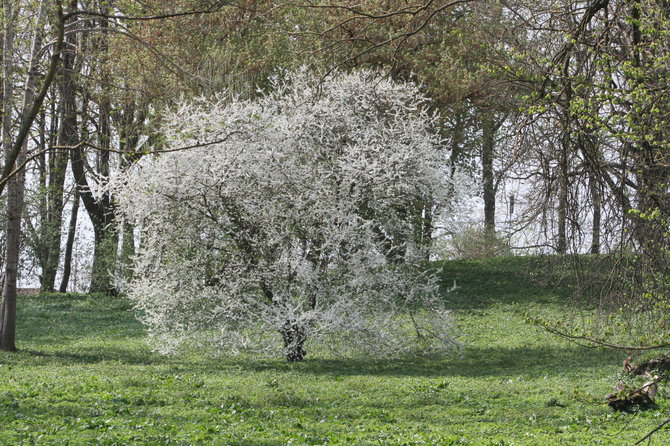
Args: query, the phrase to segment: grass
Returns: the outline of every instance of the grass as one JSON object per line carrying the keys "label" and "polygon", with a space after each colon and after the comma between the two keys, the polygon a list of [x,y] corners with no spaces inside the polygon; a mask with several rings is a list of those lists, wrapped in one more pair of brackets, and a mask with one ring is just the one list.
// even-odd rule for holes
{"label": "grass", "polygon": [[[144,332],[123,299],[94,296],[58,296],[24,297],[19,301],[19,353],[0,353],[0,444],[136,444],[315,445],[319,444],[418,445],[624,445],[633,443],[668,416],[667,394],[661,396],[658,408],[638,414],[616,414],[602,404],[602,396],[611,391],[623,357],[621,353],[578,347],[523,323],[524,311],[540,311],[556,317],[568,315],[569,289],[540,287],[527,279],[528,261],[523,259],[493,260],[449,263],[444,271],[446,286],[455,280],[460,288],[446,296],[455,314],[465,346],[460,356],[438,359],[423,358],[387,361],[310,359],[294,365],[280,360],[242,357],[210,358],[196,354],[167,358],[152,353],[144,342]],[[655,434],[651,444],[670,444],[670,429]]]}

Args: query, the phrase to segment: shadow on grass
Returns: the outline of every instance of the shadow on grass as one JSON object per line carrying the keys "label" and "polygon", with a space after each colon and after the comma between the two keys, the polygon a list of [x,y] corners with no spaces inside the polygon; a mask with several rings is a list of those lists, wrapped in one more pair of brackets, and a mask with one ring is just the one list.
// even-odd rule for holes
{"label": "shadow on grass", "polygon": [[[107,347],[83,347],[72,351],[23,349],[14,359],[25,363],[26,359],[42,365],[90,365],[108,362],[123,365],[160,365],[178,369],[186,373],[215,374],[226,372],[242,373],[249,372],[255,373],[302,374],[331,378],[359,376],[414,377],[434,378],[451,376],[474,377],[498,377],[528,375],[536,376],[566,374],[615,366],[621,361],[621,354],[617,352],[589,349],[577,346],[558,347],[482,348],[476,347],[466,348],[461,356],[438,358],[423,357],[381,360],[349,358],[343,359],[308,359],[301,363],[288,363],[281,359],[250,357],[224,357],[220,358],[165,356],[150,352],[147,348],[125,348],[116,345]],[[12,363],[12,356],[5,357],[3,362]]]}
{"label": "shadow on grass", "polygon": [[385,360],[353,359],[340,359],[334,360],[314,359],[292,364],[274,360],[265,360],[251,359],[235,362],[238,366],[253,372],[293,372],[329,376],[366,376],[429,377],[460,376],[469,377],[535,375],[549,375],[591,369],[597,370],[618,363],[622,355],[617,352],[589,349],[577,346],[568,347],[488,348],[466,348],[461,356],[442,358],[412,358]]}
{"label": "shadow on grass", "polygon": [[20,349],[18,355],[28,355],[33,361],[55,363],[59,365],[85,365],[96,364],[106,362],[113,362],[128,365],[153,365],[167,363],[166,358],[153,353],[148,350],[143,350],[136,348],[124,348],[117,346],[112,346],[104,348],[94,347],[77,348],[72,351],[54,350],[48,350]]}
{"label": "shadow on grass", "polygon": [[[299,364],[289,364],[282,361],[250,357],[212,359],[194,356],[166,357],[151,353],[144,343],[145,329],[133,316],[129,303],[126,299],[95,296],[85,296],[76,298],[59,297],[51,298],[21,298],[19,316],[20,338],[34,349],[24,351],[33,361],[66,364],[90,364],[109,362],[132,365],[177,365],[205,373],[216,373],[226,369],[242,369],[251,371],[292,372],[320,375],[370,375],[438,377],[443,376],[501,376],[525,374],[552,374],[565,369],[577,370],[600,367],[620,362],[620,353],[586,349],[577,346],[557,347],[492,347],[467,345],[462,355],[442,359],[412,358],[377,361],[366,359],[345,359],[339,360],[311,359]],[[481,310],[498,303],[535,304],[540,303],[575,304],[568,298],[569,290],[543,287],[525,277],[525,271],[532,269],[523,258],[445,262],[442,271],[445,287],[450,287],[455,280],[462,288],[445,295],[449,307],[455,310]]]}

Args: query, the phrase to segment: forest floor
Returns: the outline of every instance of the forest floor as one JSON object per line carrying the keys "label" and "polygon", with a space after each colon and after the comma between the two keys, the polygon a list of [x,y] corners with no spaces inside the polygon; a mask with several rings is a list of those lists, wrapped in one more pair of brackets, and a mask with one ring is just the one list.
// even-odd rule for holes
{"label": "forest floor", "polygon": [[[445,267],[446,286],[455,280],[460,288],[444,296],[455,315],[464,348],[452,357],[378,361],[308,359],[302,363],[290,364],[278,359],[212,358],[202,354],[168,357],[152,353],[145,343],[145,333],[123,298],[69,295],[25,296],[19,302],[18,353],[0,353],[0,444],[95,444],[356,445],[626,445],[634,443],[670,415],[667,390],[661,390],[658,408],[635,414],[615,413],[603,404],[603,397],[613,389],[625,353],[579,347],[525,323],[523,313],[542,313],[558,318],[575,317],[568,287],[543,286],[529,279],[529,260],[516,258],[448,263]],[[650,445],[670,444],[670,428],[654,434]],[[590,314],[586,304],[580,314]]]}

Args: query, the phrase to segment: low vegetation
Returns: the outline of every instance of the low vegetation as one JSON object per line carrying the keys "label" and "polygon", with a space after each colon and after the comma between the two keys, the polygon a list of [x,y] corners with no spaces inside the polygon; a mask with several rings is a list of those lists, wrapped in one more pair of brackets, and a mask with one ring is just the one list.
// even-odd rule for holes
{"label": "low vegetation", "polygon": [[[538,312],[559,318],[573,313],[569,287],[547,287],[529,279],[532,266],[527,258],[447,262],[444,273],[445,290],[455,282],[459,288],[445,296],[459,326],[462,351],[449,358],[408,358],[401,360],[326,360],[308,356],[303,363],[247,357],[213,358],[199,353],[168,358],[151,352],[145,343],[146,335],[125,299],[91,295],[54,295],[24,296],[19,303],[19,354],[0,353],[0,444],[178,444],[275,445],[295,444],[448,445],[625,445],[634,443],[669,416],[667,390],[661,389],[657,407],[638,413],[615,413],[604,404],[604,395],[613,389],[625,353],[579,347],[525,323],[524,312]],[[651,445],[669,444],[670,430],[661,430],[652,437]],[[582,312],[593,311],[585,305]]]}

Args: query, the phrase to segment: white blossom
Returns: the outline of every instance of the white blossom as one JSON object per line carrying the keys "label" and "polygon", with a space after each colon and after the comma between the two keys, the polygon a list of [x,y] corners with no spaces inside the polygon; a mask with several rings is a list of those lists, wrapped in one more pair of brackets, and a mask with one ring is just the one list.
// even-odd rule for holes
{"label": "white blossom", "polygon": [[455,344],[451,334],[451,320],[438,289],[437,275],[417,266],[426,256],[419,236],[426,218],[447,209],[447,162],[425,100],[414,85],[379,78],[365,71],[320,80],[302,70],[274,83],[272,92],[253,100],[220,99],[182,103],[168,119],[164,130],[170,149],[226,139],[197,149],[167,153],[144,160],[116,180],[114,187],[121,213],[141,230],[141,248],[134,262],[134,277],[127,288],[158,350],[170,353],[183,344],[208,344],[225,351],[281,352],[290,360],[301,360],[306,350],[338,355],[363,354],[375,356],[423,351],[444,352]]}

